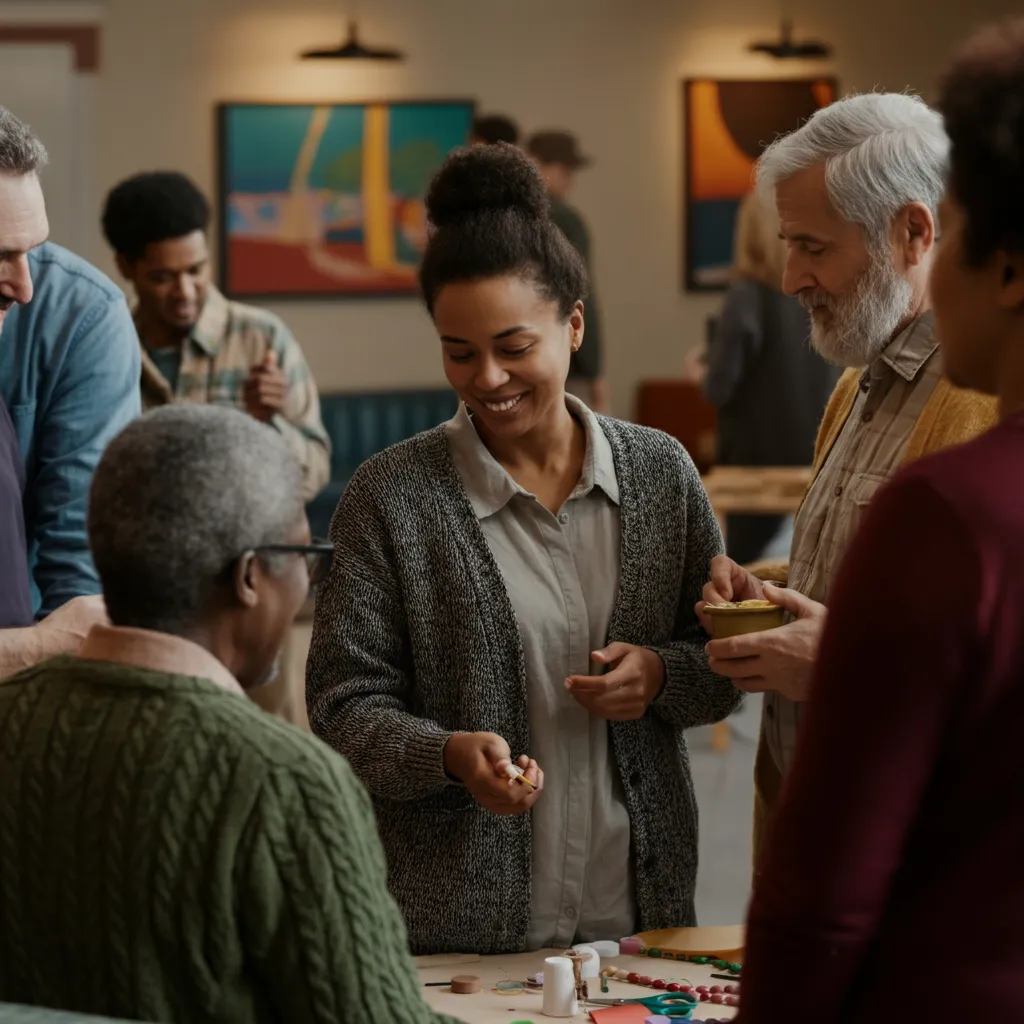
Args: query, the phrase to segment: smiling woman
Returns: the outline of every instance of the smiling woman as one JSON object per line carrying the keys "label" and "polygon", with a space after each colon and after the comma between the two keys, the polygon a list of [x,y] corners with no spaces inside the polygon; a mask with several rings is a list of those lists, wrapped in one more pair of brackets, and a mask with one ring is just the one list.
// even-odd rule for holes
{"label": "smiling woman", "polygon": [[[703,633],[692,609],[721,537],[695,468],[677,441],[652,430],[597,416],[565,391],[571,353],[584,343],[586,274],[579,257],[549,217],[546,192],[536,168],[514,147],[497,145],[460,151],[450,156],[431,186],[426,203],[433,230],[421,270],[422,295],[438,331],[446,375],[463,403],[451,422],[376,455],[355,474],[334,518],[335,563],[319,594],[307,678],[311,725],[323,739],[346,755],[371,792],[389,860],[390,885],[404,912],[415,952],[508,952],[632,934],[638,928],[693,924],[697,816],[682,730],[726,716],[740,694],[707,669]],[[662,857],[659,835],[673,834],[672,858]],[[533,785],[523,785],[507,771],[513,762]]]}

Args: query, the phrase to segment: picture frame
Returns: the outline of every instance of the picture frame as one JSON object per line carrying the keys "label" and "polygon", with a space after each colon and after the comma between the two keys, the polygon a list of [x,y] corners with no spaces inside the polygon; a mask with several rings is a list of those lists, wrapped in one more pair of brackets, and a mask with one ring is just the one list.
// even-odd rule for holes
{"label": "picture frame", "polygon": [[797,129],[817,110],[835,101],[839,93],[836,79],[824,76],[773,80],[699,78],[682,80],[683,207],[682,286],[688,292],[721,291],[728,287],[733,261],[733,238],[736,215],[743,198],[752,191],[755,163],[766,145],[779,136]]}
{"label": "picture frame", "polygon": [[476,108],[472,99],[381,100],[330,102],[223,102],[217,105],[218,205],[220,280],[225,294],[238,299],[339,298],[417,296],[416,272],[426,239],[425,193],[432,177],[451,150],[467,143]]}

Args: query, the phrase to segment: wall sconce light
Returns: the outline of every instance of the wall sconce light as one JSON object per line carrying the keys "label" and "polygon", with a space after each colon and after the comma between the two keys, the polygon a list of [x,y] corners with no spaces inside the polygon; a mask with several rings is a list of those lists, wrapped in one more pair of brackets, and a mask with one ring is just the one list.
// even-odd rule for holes
{"label": "wall sconce light", "polygon": [[800,42],[793,41],[792,33],[793,27],[791,19],[783,18],[780,27],[780,34],[778,40],[755,42],[748,47],[751,52],[762,52],[779,59],[818,59],[830,57],[833,49],[826,43],[811,40]]}
{"label": "wall sconce light", "polygon": [[341,60],[361,59],[397,61],[404,59],[404,54],[396,49],[367,47],[360,42],[358,35],[357,17],[354,11],[348,22],[348,36],[339,46],[325,49],[314,49],[306,51],[301,54],[302,59],[318,59]]}

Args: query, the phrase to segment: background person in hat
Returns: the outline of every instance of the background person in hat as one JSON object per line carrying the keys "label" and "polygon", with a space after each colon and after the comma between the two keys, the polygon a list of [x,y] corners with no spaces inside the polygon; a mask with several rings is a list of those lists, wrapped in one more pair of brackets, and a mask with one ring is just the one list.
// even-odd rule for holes
{"label": "background person in hat", "polygon": [[576,136],[564,131],[543,131],[530,136],[525,147],[539,168],[548,190],[551,202],[550,218],[562,231],[583,259],[586,266],[589,283],[589,294],[586,300],[586,330],[584,342],[572,356],[566,389],[584,400],[595,411],[608,412],[607,388],[603,375],[603,337],[593,269],[590,258],[591,242],[590,233],[580,212],[566,201],[575,183],[577,171],[591,163],[590,159],[582,154]]}

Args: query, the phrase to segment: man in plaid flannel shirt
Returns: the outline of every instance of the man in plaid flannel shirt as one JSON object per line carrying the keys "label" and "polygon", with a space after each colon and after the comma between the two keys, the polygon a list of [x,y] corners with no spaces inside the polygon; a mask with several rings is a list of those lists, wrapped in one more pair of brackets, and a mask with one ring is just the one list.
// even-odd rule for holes
{"label": "man in plaid flannel shirt", "polygon": [[212,284],[206,233],[210,216],[208,201],[188,178],[172,171],[140,174],[118,185],[108,196],[103,216],[103,230],[116,255],[119,269],[135,288],[138,304],[134,317],[142,348],[142,402],[144,410],[178,400],[236,406],[276,428],[292,445],[303,467],[303,495],[309,501],[322,487],[329,477],[329,441],[321,421],[317,389],[301,349],[284,323],[268,311],[226,299]]}

